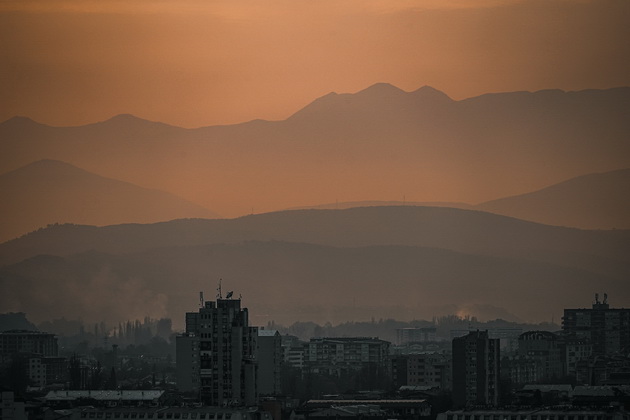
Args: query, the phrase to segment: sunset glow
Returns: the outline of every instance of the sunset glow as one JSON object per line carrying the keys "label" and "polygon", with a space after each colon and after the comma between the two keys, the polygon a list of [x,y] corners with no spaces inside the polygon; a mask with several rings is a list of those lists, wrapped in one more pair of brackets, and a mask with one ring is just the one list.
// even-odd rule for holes
{"label": "sunset glow", "polygon": [[377,82],[387,82],[409,91],[428,84],[457,99],[493,92],[558,88],[568,90],[617,87],[630,84],[630,47],[627,41],[630,7],[626,1],[506,1],[312,0],[230,1],[33,1],[0,1],[0,52],[2,57],[0,121],[20,114],[50,125],[77,125],[100,121],[121,113],[130,113],[143,118],[188,127],[235,123],[256,119],[283,120],[314,99],[330,92],[355,92]]}

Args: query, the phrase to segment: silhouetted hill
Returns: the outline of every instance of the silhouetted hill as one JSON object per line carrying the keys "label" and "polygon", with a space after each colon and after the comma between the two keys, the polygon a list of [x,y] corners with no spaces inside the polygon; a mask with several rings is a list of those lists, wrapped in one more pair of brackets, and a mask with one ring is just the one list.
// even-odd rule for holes
{"label": "silhouetted hill", "polygon": [[427,206],[448,207],[464,209],[474,209],[504,215],[538,223],[559,226],[576,227],[584,229],[630,229],[630,196],[625,192],[630,191],[630,168],[603,173],[585,175],[526,194],[498,199],[476,205],[462,203],[440,202],[376,201],[340,202],[300,207],[294,209],[345,209],[357,207],[382,206]]}
{"label": "silhouetted hill", "polygon": [[474,206],[464,203],[442,202],[418,202],[396,201],[359,201],[357,202],[340,202],[323,204],[293,208],[287,210],[323,209],[331,210],[355,208],[358,207],[372,207],[395,206],[420,206],[443,207],[447,207],[465,209],[473,209]]}
{"label": "silhouetted hill", "polygon": [[378,84],[354,94],[330,94],[317,99],[284,121],[253,121],[243,124],[185,129],[142,120],[131,116],[119,116],[105,122],[78,127],[49,127],[26,120],[10,120],[0,124],[0,170],[9,171],[39,159],[54,159],[72,162],[92,172],[172,193],[230,216],[246,214],[254,207],[259,212],[336,201],[390,201],[406,195],[410,201],[477,203],[536,190],[581,175],[630,167],[630,143],[626,140],[630,127],[630,88],[565,92],[559,90],[492,94],[456,101],[428,86],[408,93],[388,84]]}
{"label": "silhouetted hill", "polygon": [[3,193],[4,199],[0,201],[0,240],[4,241],[50,224],[71,222],[84,224],[103,225],[117,224],[125,222],[145,223],[170,220],[187,217],[218,217],[214,212],[165,192],[142,188],[129,183],[106,178],[93,174],[66,163],[52,160],[42,160],[13,171],[0,175],[0,189]]}
{"label": "silhouetted hill", "polygon": [[427,118],[420,113],[433,111],[436,106],[452,105],[453,101],[444,93],[427,86],[421,88],[413,92],[406,92],[390,84],[384,83],[378,83],[354,94],[343,94],[331,93],[316,100],[291,116],[287,121],[293,123],[299,121],[312,121],[317,120],[318,122],[345,121],[346,123],[359,121],[371,126],[376,122],[387,122],[388,126],[383,128],[392,130],[391,123],[403,123],[407,121]]}
{"label": "silhouetted hill", "polygon": [[107,120],[91,124],[81,127],[75,127],[76,131],[85,128],[89,130],[95,130],[103,132],[110,138],[114,138],[117,136],[129,137],[138,135],[143,136],[151,135],[162,136],[167,133],[173,133],[184,132],[185,130],[179,127],[172,126],[164,123],[151,121],[142,119],[130,114],[119,114]]}
{"label": "silhouetted hill", "polygon": [[205,220],[201,219],[179,220],[148,225],[132,224],[100,227],[71,225],[51,226],[0,245],[0,265],[10,264],[42,254],[66,256],[91,250],[115,254],[139,252],[158,247],[191,246],[252,241],[284,241],[342,247],[393,245],[418,246],[446,249],[469,254],[526,259],[579,268],[615,278],[626,278],[630,273],[630,264],[627,259],[630,248],[630,231],[590,231],[542,225],[478,211],[435,207],[396,206],[356,208],[344,210],[300,210],[254,215],[233,219]]}
{"label": "silhouetted hill", "polygon": [[72,319],[79,317],[87,321],[99,320],[104,317],[113,322],[130,318],[170,316],[180,326],[183,322],[183,313],[197,307],[197,291],[204,290],[212,294],[219,278],[223,278],[223,290],[233,290],[236,296],[242,295],[254,324],[264,325],[271,320],[288,324],[297,320],[330,321],[366,320],[372,318],[419,319],[456,312],[477,304],[490,303],[497,317],[509,314],[528,320],[539,321],[559,316],[563,307],[583,306],[590,302],[592,290],[608,290],[612,304],[630,299],[625,281],[583,270],[519,258],[504,258],[466,254],[440,249],[396,245],[360,247],[337,247],[272,241],[155,248],[136,253],[113,255],[93,251],[64,257],[38,256],[0,269],[0,305],[10,310],[28,310],[29,316],[37,320],[63,316]]}
{"label": "silhouetted hill", "polygon": [[486,202],[474,207],[480,210],[507,215],[521,219],[553,225],[573,226],[588,229],[630,229],[630,197],[628,193],[630,189],[630,169],[625,169],[610,172],[580,176],[535,192]]}

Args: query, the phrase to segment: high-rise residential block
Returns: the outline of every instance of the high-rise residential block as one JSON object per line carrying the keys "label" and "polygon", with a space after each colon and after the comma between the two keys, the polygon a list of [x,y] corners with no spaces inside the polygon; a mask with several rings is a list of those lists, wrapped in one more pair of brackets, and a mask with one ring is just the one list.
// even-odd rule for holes
{"label": "high-rise residential block", "polygon": [[497,406],[499,397],[500,357],[500,343],[498,339],[490,339],[487,331],[474,331],[462,337],[454,338],[452,344],[452,374],[453,404],[458,407],[481,405],[488,406]]}
{"label": "high-rise residential block", "polygon": [[215,302],[211,301],[203,302],[198,312],[186,313],[186,333],[177,338],[177,362],[178,384],[181,390],[196,393],[204,404],[212,406],[245,406],[254,405],[257,401],[257,328],[249,326],[247,308],[241,308],[241,299],[220,298]]}

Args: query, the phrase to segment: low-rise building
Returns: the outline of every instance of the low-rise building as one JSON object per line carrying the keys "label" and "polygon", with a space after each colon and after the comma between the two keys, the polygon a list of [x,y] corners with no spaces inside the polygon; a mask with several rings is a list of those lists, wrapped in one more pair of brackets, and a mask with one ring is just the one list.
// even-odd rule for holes
{"label": "low-rise building", "polygon": [[5,420],[27,420],[28,418],[25,408],[25,403],[20,401],[16,401],[15,398],[14,393],[10,391],[2,391],[0,394],[0,419]]}
{"label": "low-rise building", "polygon": [[23,354],[34,354],[42,356],[58,356],[58,345],[56,336],[54,334],[36,331],[18,330],[10,330],[0,333],[0,354],[4,356],[8,355]]}
{"label": "low-rise building", "polygon": [[436,341],[436,335],[437,327],[412,327],[408,328],[400,328],[396,329],[397,337],[396,345],[403,345],[407,343],[422,342],[431,342]]}
{"label": "low-rise building", "polygon": [[291,420],[306,420],[312,417],[320,418],[325,417],[338,416],[344,418],[354,418],[359,419],[367,417],[371,417],[407,420],[416,420],[427,418],[431,413],[431,407],[427,400],[423,399],[355,399],[347,400],[335,399],[333,400],[310,400],[305,403],[299,412],[292,415]]}
{"label": "low-rise building", "polygon": [[356,371],[368,367],[386,370],[388,353],[390,343],[377,338],[363,337],[343,337],[341,338],[312,338],[307,345],[304,358],[305,368],[314,373],[320,373],[332,375],[339,375],[345,371]]}

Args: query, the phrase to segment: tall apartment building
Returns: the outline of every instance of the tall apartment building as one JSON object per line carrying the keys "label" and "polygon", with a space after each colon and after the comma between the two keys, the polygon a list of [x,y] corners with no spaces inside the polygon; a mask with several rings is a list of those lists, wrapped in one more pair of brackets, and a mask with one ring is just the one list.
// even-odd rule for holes
{"label": "tall apartment building", "polygon": [[500,353],[500,343],[498,339],[490,339],[487,331],[476,331],[462,337],[454,338],[452,342],[452,368],[453,378],[452,382],[453,396],[453,402],[456,407],[472,406],[476,405],[497,406],[499,397]]}
{"label": "tall apartment building", "polygon": [[200,389],[200,362],[199,339],[194,332],[187,332],[176,337],[176,376],[177,386],[180,392],[189,393],[199,395]]}
{"label": "tall apartment building", "polygon": [[608,355],[622,352],[630,350],[630,309],[620,308],[610,308],[607,299],[607,295],[604,293],[604,299],[600,303],[598,294],[595,294],[595,301],[590,309],[564,309],[563,330],[565,333],[574,334],[576,337],[589,340],[593,346],[592,349],[594,355]]}
{"label": "tall apartment building", "polygon": [[257,383],[256,379],[257,363],[256,359],[257,349],[257,328],[249,326],[247,308],[241,308],[241,299],[219,299],[215,302],[202,300],[202,305],[197,312],[186,313],[186,332],[177,338],[176,345],[177,374],[179,390],[197,393],[204,404],[212,406],[248,406],[257,403]]}

